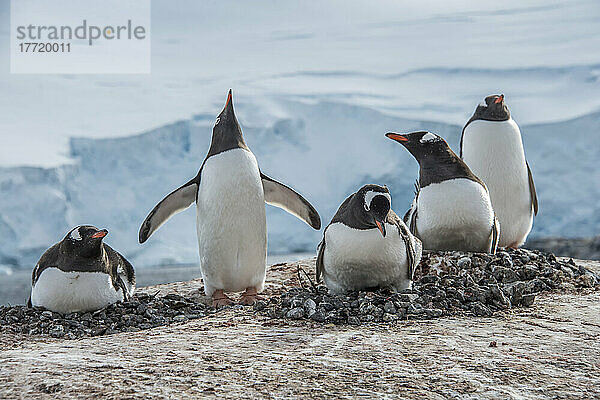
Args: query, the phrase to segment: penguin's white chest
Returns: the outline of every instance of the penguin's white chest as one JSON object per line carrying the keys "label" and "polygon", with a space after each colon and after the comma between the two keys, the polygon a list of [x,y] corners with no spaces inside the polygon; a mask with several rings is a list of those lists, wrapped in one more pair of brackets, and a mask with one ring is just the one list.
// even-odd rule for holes
{"label": "penguin's white chest", "polygon": [[386,237],[383,237],[378,229],[359,230],[351,228],[339,222],[330,225],[325,232],[324,271],[323,278],[328,288],[335,292],[342,292],[382,286],[390,286],[397,290],[405,289],[410,287],[411,281],[408,276],[408,268],[405,244],[394,225],[386,224]]}
{"label": "penguin's white chest", "polygon": [[519,245],[523,243],[532,227],[533,215],[526,162],[521,135],[518,125],[511,119],[504,121],[474,121],[466,127],[463,139],[463,159],[473,172],[477,176],[487,184],[492,204],[500,223],[499,246]]}
{"label": "penguin's white chest", "polygon": [[57,268],[46,268],[39,277],[31,292],[31,301],[33,306],[42,306],[52,311],[61,313],[93,311],[123,300],[122,290],[115,290],[110,276],[102,272],[64,272]]}
{"label": "penguin's white chest", "polygon": [[419,238],[423,241],[423,248],[431,250],[455,250],[487,252],[491,243],[491,237],[494,215],[489,196],[484,187],[478,183],[468,179],[459,178],[431,184],[421,189],[418,196],[417,207],[417,230]]}
{"label": "penguin's white chest", "polygon": [[197,200],[197,227],[199,246],[200,263],[205,286],[205,293],[210,296],[217,288],[229,291],[242,291],[249,287],[256,287],[260,292],[264,284],[266,257],[266,225],[264,193],[257,161],[250,151],[242,149],[233,149],[208,158],[202,171]]}

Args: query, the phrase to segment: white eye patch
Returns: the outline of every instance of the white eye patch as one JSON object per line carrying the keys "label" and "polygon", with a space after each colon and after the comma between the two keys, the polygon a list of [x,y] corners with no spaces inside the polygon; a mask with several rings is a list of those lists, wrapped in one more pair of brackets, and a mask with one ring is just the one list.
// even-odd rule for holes
{"label": "white eye patch", "polygon": [[214,126],[218,125],[220,121],[220,117],[217,117],[215,121],[215,122]]}
{"label": "white eye patch", "polygon": [[70,237],[71,239],[79,241],[83,239],[82,238],[79,231],[79,228],[76,228],[71,232]]}
{"label": "white eye patch", "polygon": [[420,139],[420,143],[423,143],[435,141],[437,138],[437,136],[429,132],[428,132]]}
{"label": "white eye patch", "polygon": [[364,207],[366,211],[369,211],[371,202],[375,196],[381,195],[387,198],[391,206],[391,197],[389,193],[372,191],[367,191],[365,194],[364,203]]}
{"label": "white eye patch", "polygon": [[486,105],[485,101],[483,101],[478,105],[481,107],[487,107],[487,103]]}

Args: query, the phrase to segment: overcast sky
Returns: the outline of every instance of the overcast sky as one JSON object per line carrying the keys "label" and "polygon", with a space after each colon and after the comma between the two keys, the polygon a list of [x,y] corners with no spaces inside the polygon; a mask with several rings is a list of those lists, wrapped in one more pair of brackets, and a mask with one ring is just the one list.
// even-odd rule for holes
{"label": "overcast sky", "polygon": [[[10,14],[7,0],[0,0],[0,52],[4,55],[0,68],[0,136],[0,165],[33,165],[52,166],[68,161],[67,146],[69,136],[106,137],[130,135],[201,112],[217,114],[228,88],[233,88],[239,101],[260,106],[279,97],[350,102],[409,117],[462,123],[483,96],[495,91],[505,92],[524,123],[566,119],[600,109],[598,76],[600,72],[600,2],[594,0],[570,1],[377,1],[333,1],[317,2],[295,1],[152,1],[152,74],[144,75],[10,75],[8,51]],[[241,114],[248,121],[254,116]]]}

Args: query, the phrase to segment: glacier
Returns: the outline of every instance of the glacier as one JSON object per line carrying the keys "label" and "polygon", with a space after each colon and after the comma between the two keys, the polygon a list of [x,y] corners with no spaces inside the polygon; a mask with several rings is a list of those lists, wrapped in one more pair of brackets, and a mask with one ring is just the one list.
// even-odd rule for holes
{"label": "glacier", "polygon": [[[47,247],[60,240],[70,227],[80,224],[91,224],[110,230],[106,241],[126,256],[137,266],[198,263],[194,206],[175,216],[158,230],[143,246],[137,243],[137,234],[140,224],[155,204],[171,191],[195,175],[209,147],[214,118],[218,109],[134,135],[118,138],[70,138],[69,143],[69,163],[52,168],[32,167],[0,167],[0,264],[16,267],[31,267]],[[320,213],[325,226],[346,196],[365,183],[387,184],[393,196],[392,207],[402,215],[411,204],[418,165],[404,149],[384,137],[387,131],[405,132],[424,129],[440,134],[457,151],[462,125],[403,118],[365,106],[307,99],[279,99],[268,104],[257,100],[235,105],[246,141],[255,154],[264,173],[291,186],[312,202]],[[532,237],[552,236],[573,237],[595,235],[600,221],[600,171],[597,167],[600,151],[597,134],[600,129],[600,113],[589,114],[564,121],[521,125],[527,157],[532,168],[538,192],[540,211],[534,222]],[[270,254],[313,251],[322,234],[281,210],[267,205],[268,245]]]}

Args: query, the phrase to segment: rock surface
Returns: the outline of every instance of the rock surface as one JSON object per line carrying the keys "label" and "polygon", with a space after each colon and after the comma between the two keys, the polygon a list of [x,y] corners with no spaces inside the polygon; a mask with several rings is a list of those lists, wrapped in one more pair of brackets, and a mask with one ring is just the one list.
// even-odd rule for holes
{"label": "rock surface", "polygon": [[[187,322],[147,330],[74,340],[6,333],[0,334],[0,398],[129,398],[268,397],[272,398],[301,397],[315,398],[364,396],[439,399],[449,398],[520,399],[556,398],[585,399],[600,397],[600,325],[597,317],[600,313],[600,292],[592,289],[573,289],[540,294],[531,307],[499,311],[492,317],[444,317],[428,321],[414,320],[356,326],[292,320],[276,320],[255,314],[252,308],[229,309]],[[299,265],[309,273],[314,269],[314,261],[271,266],[266,295],[279,295],[298,285],[296,270]],[[147,293],[186,295],[202,286],[199,280],[146,288]],[[600,262],[580,262],[595,272],[600,272]],[[302,307],[313,308],[308,301]]]}

